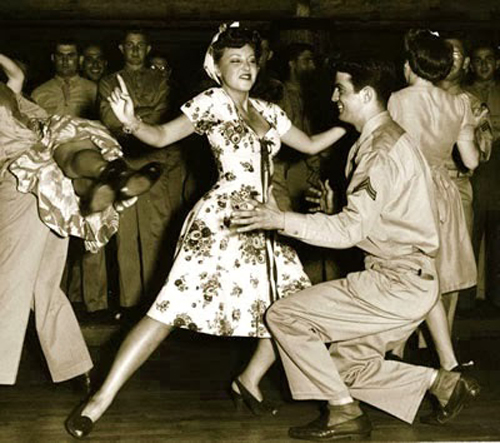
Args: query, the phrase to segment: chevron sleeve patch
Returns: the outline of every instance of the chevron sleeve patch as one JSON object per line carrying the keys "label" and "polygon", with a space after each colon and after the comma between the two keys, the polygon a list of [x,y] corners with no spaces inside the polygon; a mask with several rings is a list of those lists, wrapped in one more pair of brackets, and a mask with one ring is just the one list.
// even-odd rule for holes
{"label": "chevron sleeve patch", "polygon": [[371,199],[375,201],[376,200],[377,192],[373,187],[371,184],[370,178],[368,177],[362,181],[353,191],[353,193],[364,190],[366,191]]}

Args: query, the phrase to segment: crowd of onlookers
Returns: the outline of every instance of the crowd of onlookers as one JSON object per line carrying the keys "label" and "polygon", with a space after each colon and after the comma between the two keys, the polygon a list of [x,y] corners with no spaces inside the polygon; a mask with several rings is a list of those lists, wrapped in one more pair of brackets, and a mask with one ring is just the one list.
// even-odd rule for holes
{"label": "crowd of onlookers", "polygon": [[[96,253],[85,252],[81,240],[72,239],[62,285],[64,291],[73,302],[83,302],[87,312],[115,314],[141,304],[147,305],[161,286],[168,272],[183,216],[195,198],[206,190],[215,170],[206,149],[199,149],[200,141],[187,141],[167,150],[156,151],[126,135],[108,106],[107,96],[115,85],[114,74],[109,72],[107,57],[100,44],[93,43],[81,48],[76,40],[55,40],[50,56],[55,76],[28,92],[32,99],[49,113],[100,120],[121,143],[128,161],[138,168],[149,161],[159,161],[167,167],[163,178],[135,206],[122,214],[119,231],[111,243]],[[500,237],[497,145],[500,139],[500,86],[496,75],[500,62],[497,49],[493,44],[481,42],[472,45],[462,36],[451,35],[449,41],[454,45],[457,67],[441,85],[445,89],[459,87],[490,109],[489,119],[478,131],[492,134],[493,144],[475,174],[466,170],[457,155],[457,178],[478,264],[479,280],[477,287],[466,291],[460,297],[459,307],[461,311],[472,310],[475,300],[489,297],[494,306],[500,307],[498,244]],[[274,53],[270,39],[264,36],[259,75],[253,94],[280,105],[295,125],[308,133],[324,128],[335,119],[335,112],[328,104],[331,88],[330,71],[324,69],[328,58],[320,60],[312,45],[305,43],[291,43],[279,54]],[[145,122],[159,123],[176,113],[181,100],[189,95],[186,84],[178,81],[166,56],[154,51],[147,34],[141,30],[133,30],[124,34],[123,40],[117,45],[123,57],[123,68],[120,72],[133,96],[138,113]],[[329,178],[336,191],[336,198],[341,199],[344,185],[343,165],[350,142],[345,142],[346,149],[310,157],[303,156],[284,147],[275,162],[274,190],[281,207],[307,212],[307,203],[304,198],[308,188],[317,184],[319,179]],[[314,283],[338,277],[358,264],[356,253],[341,253],[297,244],[303,264]],[[203,80],[190,90],[202,90],[210,80]],[[34,70],[35,66],[22,65],[23,69]]]}

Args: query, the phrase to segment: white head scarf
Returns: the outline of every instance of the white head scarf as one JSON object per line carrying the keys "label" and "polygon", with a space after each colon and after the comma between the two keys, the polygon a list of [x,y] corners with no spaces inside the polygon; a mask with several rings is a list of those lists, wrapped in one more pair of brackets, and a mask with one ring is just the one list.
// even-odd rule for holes
{"label": "white head scarf", "polygon": [[218,32],[214,35],[208,48],[206,52],[203,66],[205,70],[209,77],[215,81],[220,85],[222,80],[217,76],[216,71],[215,64],[213,56],[213,44],[219,39],[220,35],[224,32],[229,28],[239,27],[239,22],[232,22],[229,26],[225,23],[220,26]]}

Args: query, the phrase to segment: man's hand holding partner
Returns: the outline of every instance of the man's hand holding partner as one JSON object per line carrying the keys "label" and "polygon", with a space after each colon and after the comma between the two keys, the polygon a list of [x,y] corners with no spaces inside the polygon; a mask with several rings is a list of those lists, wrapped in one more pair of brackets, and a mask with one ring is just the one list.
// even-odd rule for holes
{"label": "man's hand holding partner", "polygon": [[241,233],[260,229],[265,230],[280,230],[284,229],[284,212],[280,211],[274,198],[271,191],[269,193],[270,197],[268,203],[261,203],[255,200],[250,201],[246,209],[237,210],[232,213],[231,222],[231,226],[237,226],[236,231]]}

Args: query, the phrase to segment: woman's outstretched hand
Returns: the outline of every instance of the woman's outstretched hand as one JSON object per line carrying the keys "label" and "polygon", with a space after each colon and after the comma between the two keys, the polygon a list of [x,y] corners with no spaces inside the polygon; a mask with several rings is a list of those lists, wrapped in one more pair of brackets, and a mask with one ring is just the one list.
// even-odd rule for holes
{"label": "woman's outstretched hand", "polygon": [[310,187],[307,192],[312,195],[306,197],[307,201],[314,204],[309,208],[309,212],[316,212],[320,211],[324,213],[329,215],[333,215],[335,210],[334,205],[334,193],[331,187],[330,188],[329,179],[324,182],[320,181],[319,184],[319,188],[315,187]]}
{"label": "woman's outstretched hand", "polygon": [[126,85],[122,77],[118,73],[117,78],[119,86],[113,90],[108,98],[107,98],[114,113],[120,122],[125,125],[132,125],[138,121],[134,113],[134,105],[129,93]]}

